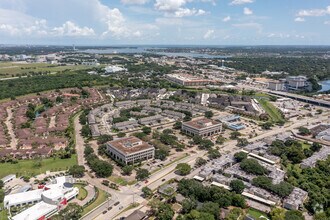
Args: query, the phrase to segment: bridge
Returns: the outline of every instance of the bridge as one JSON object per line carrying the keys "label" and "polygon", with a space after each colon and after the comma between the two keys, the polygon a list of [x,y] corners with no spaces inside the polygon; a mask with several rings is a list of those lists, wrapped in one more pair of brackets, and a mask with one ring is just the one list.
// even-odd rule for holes
{"label": "bridge", "polygon": [[317,99],[310,97],[300,95],[291,93],[275,91],[268,91],[267,93],[271,95],[273,95],[285,97],[291,98],[296,100],[308,103],[325,107],[330,108],[330,102],[325,100]]}

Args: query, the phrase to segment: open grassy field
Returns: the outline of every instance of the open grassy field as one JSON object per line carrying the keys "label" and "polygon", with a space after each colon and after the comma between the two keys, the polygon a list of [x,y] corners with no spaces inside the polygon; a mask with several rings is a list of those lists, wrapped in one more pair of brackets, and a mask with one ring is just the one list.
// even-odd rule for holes
{"label": "open grassy field", "polygon": [[83,212],[82,215],[85,215],[86,214],[101,204],[107,200],[107,193],[105,191],[98,189],[98,195],[97,197],[92,203],[85,207]]}
{"label": "open grassy field", "polygon": [[60,72],[66,70],[77,70],[88,69],[92,68],[89,66],[81,65],[59,66],[61,65],[42,63],[29,63],[9,62],[0,62],[0,78],[5,78],[12,77],[23,76],[32,72],[49,72],[51,73],[56,72]]}
{"label": "open grassy field", "polygon": [[44,173],[47,171],[63,171],[76,164],[77,164],[77,157],[76,155],[72,155],[72,157],[68,159],[51,158],[43,159],[40,167],[36,166],[35,161],[33,160],[21,160],[17,162],[19,163],[14,164],[8,163],[4,163],[0,164],[1,167],[0,172],[0,178],[2,178],[7,175],[12,174],[16,174],[19,176],[23,175],[32,176],[42,173]]}
{"label": "open grassy field", "polygon": [[271,121],[275,123],[280,122],[284,122],[285,120],[282,116],[282,115],[278,109],[267,100],[263,99],[260,99],[258,100],[263,109],[268,113],[271,119]]}

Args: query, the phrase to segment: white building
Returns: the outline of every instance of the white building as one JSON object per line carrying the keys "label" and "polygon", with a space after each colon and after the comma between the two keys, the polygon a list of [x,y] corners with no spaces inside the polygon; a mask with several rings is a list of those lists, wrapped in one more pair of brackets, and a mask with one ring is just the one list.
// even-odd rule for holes
{"label": "white building", "polygon": [[79,191],[78,187],[73,187],[74,179],[70,176],[65,176],[61,177],[58,177],[49,184],[39,189],[34,190],[20,193],[10,194],[4,197],[4,207],[8,209],[15,207],[21,207],[29,205],[33,205],[16,215],[11,218],[13,220],[32,220],[45,219],[49,217],[54,214],[61,209],[66,205],[68,201],[74,198],[78,195]]}
{"label": "white building", "polygon": [[121,138],[119,139],[107,142],[107,149],[111,157],[126,164],[132,163],[133,164],[139,161],[152,159],[154,158],[155,148],[152,146],[136,137],[132,136],[132,137]]}
{"label": "white building", "polygon": [[287,82],[289,86],[289,88],[294,89],[299,89],[304,87],[307,86],[307,78],[304,76],[288,76],[286,79]]}
{"label": "white building", "polygon": [[122,67],[116,66],[107,66],[105,69],[106,73],[112,73],[124,71],[127,71],[127,69]]}
{"label": "white building", "polygon": [[222,129],[222,123],[210,119],[204,118],[202,119],[198,119],[193,121],[185,122],[182,123],[182,131],[185,133],[189,135],[198,135],[203,137],[212,136],[212,135],[220,133]]}
{"label": "white building", "polygon": [[284,90],[284,82],[279,81],[275,80],[272,80],[268,82],[268,89],[276,91],[280,91]]}

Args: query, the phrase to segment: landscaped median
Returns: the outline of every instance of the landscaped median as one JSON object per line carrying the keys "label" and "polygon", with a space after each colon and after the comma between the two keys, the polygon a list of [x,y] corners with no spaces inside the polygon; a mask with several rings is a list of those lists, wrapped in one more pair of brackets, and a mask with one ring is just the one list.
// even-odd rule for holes
{"label": "landscaped median", "polygon": [[83,216],[87,214],[91,211],[96,208],[107,200],[107,193],[104,191],[98,188],[95,188],[95,198],[88,203],[84,206],[84,210],[82,214]]}

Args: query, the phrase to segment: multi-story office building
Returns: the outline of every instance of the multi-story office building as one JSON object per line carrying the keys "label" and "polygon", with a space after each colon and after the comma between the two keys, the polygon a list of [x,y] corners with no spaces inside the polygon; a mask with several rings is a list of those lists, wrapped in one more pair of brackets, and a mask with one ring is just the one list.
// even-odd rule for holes
{"label": "multi-story office building", "polygon": [[115,158],[114,159],[126,164],[133,164],[140,161],[147,160],[155,158],[154,157],[155,148],[152,146],[136,137],[132,136],[133,137],[127,137],[107,142],[107,149],[111,157]]}
{"label": "multi-story office building", "polygon": [[222,123],[210,119],[204,118],[203,119],[199,119],[187,122],[183,122],[182,125],[182,131],[189,135],[198,135],[203,137],[212,136],[212,135],[220,133],[222,128]]}
{"label": "multi-story office building", "polygon": [[307,86],[307,78],[304,76],[288,76],[286,79],[286,80],[288,84],[289,88],[294,89],[300,89]]}
{"label": "multi-story office building", "polygon": [[268,89],[276,91],[280,91],[284,90],[284,82],[276,80],[272,80],[268,82]]}

